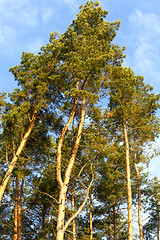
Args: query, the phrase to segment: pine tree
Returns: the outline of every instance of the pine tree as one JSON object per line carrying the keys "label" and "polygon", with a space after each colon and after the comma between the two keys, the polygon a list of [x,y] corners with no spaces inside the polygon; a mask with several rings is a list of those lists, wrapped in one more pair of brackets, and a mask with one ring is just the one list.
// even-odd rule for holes
{"label": "pine tree", "polygon": [[[106,65],[119,60],[122,56],[122,51],[111,44],[111,42],[115,36],[119,26],[119,22],[109,23],[104,20],[108,12],[102,10],[98,3],[87,2],[85,6],[80,8],[81,10],[77,17],[69,27],[67,31],[59,38],[62,50],[61,66],[61,70],[66,79],[68,88],[66,94],[66,100],[64,99],[65,104],[63,108],[69,117],[67,122],[62,130],[57,147],[57,180],[60,187],[59,203],[59,213],[57,223],[57,239],[64,239],[64,233],[70,223],[78,214],[82,207],[65,223],[65,200],[69,182],[72,171],[82,135],[85,116],[87,116],[87,109],[90,104],[94,105],[98,98],[98,94],[102,83],[103,74],[103,70]],[[62,178],[62,171],[61,173],[62,165],[62,149],[65,136],[72,122],[79,105],[80,105],[80,118],[77,130],[73,151],[69,160],[64,176],[64,181]]]}
{"label": "pine tree", "polygon": [[[153,136],[157,135],[159,127],[158,126],[158,120],[155,116],[155,113],[158,107],[159,95],[151,94],[152,88],[148,85],[144,85],[143,78],[139,76],[135,76],[132,70],[127,68],[118,67],[114,67],[111,71],[108,76],[108,86],[110,93],[110,101],[109,106],[112,113],[112,119],[116,130],[118,135],[123,129],[123,134],[125,147],[126,159],[127,190],[128,194],[128,231],[129,235],[128,239],[131,240],[133,239],[133,231],[132,208],[132,197],[131,184],[130,163],[131,165],[130,156],[130,152],[134,144],[134,140],[136,139],[138,146],[142,146],[147,142],[153,139]],[[151,133],[148,133],[150,129]],[[149,134],[147,139],[147,133]]]}
{"label": "pine tree", "polygon": [[160,188],[160,183],[158,178],[156,176],[154,179],[150,181],[146,187],[146,194],[148,205],[147,210],[149,214],[149,218],[148,222],[144,225],[144,239],[155,239],[159,240],[160,234],[160,211],[159,207],[160,203],[160,194],[159,196]]}

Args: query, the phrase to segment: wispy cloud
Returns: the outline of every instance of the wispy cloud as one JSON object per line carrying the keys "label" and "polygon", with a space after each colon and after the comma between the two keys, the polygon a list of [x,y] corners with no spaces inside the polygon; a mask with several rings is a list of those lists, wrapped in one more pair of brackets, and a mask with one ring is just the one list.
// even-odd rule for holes
{"label": "wispy cloud", "polygon": [[54,11],[54,9],[49,7],[48,8],[44,8],[42,14],[42,20],[46,23],[50,20],[53,15],[56,15],[56,11]]}
{"label": "wispy cloud", "polygon": [[33,27],[37,25],[38,23],[38,13],[37,8],[33,6],[31,2],[27,0],[26,1],[22,0],[23,1],[15,0],[16,1],[10,0],[5,0],[7,1],[2,0],[2,3],[0,0],[0,24],[2,25],[4,21],[8,23],[12,24],[12,26],[18,24],[19,27],[23,26],[24,27]]}
{"label": "wispy cloud", "polygon": [[[160,35],[160,16],[157,15],[153,13],[143,13],[139,10],[134,10],[136,11],[129,16],[129,21],[132,26],[138,34],[137,36],[139,41],[141,42],[145,41],[149,42],[153,40],[154,37],[157,37],[157,35]],[[160,39],[154,39],[154,41],[160,41]]]}
{"label": "wispy cloud", "polygon": [[[0,52],[4,54],[7,54],[19,49],[19,45],[22,49],[23,48],[24,40],[21,39],[23,39],[27,32],[35,31],[39,25],[40,17],[39,19],[38,5],[34,5],[31,0],[0,0]],[[27,41],[27,37],[25,40],[26,40],[25,45]],[[21,45],[20,43],[22,40]]]}
{"label": "wispy cloud", "polygon": [[62,5],[63,4],[64,5],[65,4],[69,6],[69,8],[73,11],[71,12],[75,12],[76,10],[76,13],[80,5],[85,3],[87,1],[81,0],[55,0],[56,2]]}
{"label": "wispy cloud", "polygon": [[14,38],[15,40],[16,33],[15,29],[14,29],[8,25],[3,25],[5,26],[1,26],[0,29],[0,44],[2,44],[6,45],[7,42],[11,40],[13,41]]}
{"label": "wispy cloud", "polygon": [[155,85],[159,82],[160,78],[160,71],[159,67],[160,59],[160,16],[153,13],[143,13],[139,10],[135,10],[129,17],[129,27],[133,33],[129,32],[130,35],[127,35],[128,39],[128,45],[129,43],[131,49],[135,49],[134,50],[129,57],[129,64],[131,64],[138,73],[145,76],[145,79],[148,78],[148,81]]}

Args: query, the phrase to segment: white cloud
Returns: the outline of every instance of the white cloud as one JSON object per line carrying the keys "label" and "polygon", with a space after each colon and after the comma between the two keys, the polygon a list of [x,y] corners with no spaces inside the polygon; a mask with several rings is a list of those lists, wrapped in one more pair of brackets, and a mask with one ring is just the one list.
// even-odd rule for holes
{"label": "white cloud", "polygon": [[[38,24],[38,10],[36,8],[32,7],[33,8],[29,7],[28,8],[20,10],[18,13],[18,15],[15,19],[15,21],[20,25],[18,26],[32,27],[36,27]],[[14,15],[15,17],[16,12]]]}
{"label": "white cloud", "polygon": [[134,50],[130,56],[129,57],[129,61],[131,66],[133,66],[135,71],[144,76],[147,81],[151,83],[154,87],[158,86],[157,92],[160,87],[157,83],[159,82],[160,78],[160,71],[159,67],[160,59],[160,16],[153,13],[143,13],[139,10],[135,10],[129,17],[129,27],[131,31],[129,32],[128,39],[129,44],[131,49],[130,53]]}
{"label": "white cloud", "polygon": [[18,7],[18,8],[22,6],[23,5],[25,4],[23,3],[27,3],[30,1],[26,0],[0,0],[0,9],[6,6],[11,6],[11,5],[16,8]]}
{"label": "white cloud", "polygon": [[135,10],[135,12],[130,15],[129,19],[130,23],[135,30],[138,34],[138,40],[141,41],[146,41],[144,42],[152,41],[155,36],[160,35],[160,16],[157,15],[153,13],[144,13],[144,14],[139,10]]}
{"label": "white cloud", "polygon": [[48,22],[54,13],[54,17],[56,13],[53,8],[45,8],[43,11],[42,15],[42,19],[44,22]]}
{"label": "white cloud", "polygon": [[[158,64],[160,61],[160,57],[157,51],[158,49],[158,47],[156,47],[152,44],[151,43],[141,42],[137,47],[134,53],[134,60],[136,64],[136,69],[142,73],[143,74],[151,77],[152,74],[152,78],[156,76],[157,71],[159,68]],[[155,78],[153,79],[157,80]],[[158,66],[158,69],[157,68]]]}
{"label": "white cloud", "polygon": [[7,39],[13,39],[15,37],[15,33],[14,28],[13,30],[10,26],[4,25],[6,26],[0,27],[0,42],[1,44],[5,44],[7,41]]}
{"label": "white cloud", "polygon": [[[26,34],[28,30],[34,29],[38,26],[39,22],[38,15],[38,6],[34,6],[31,0],[0,0],[0,51],[6,54],[10,52],[10,53],[14,53],[15,49],[19,49],[20,41]],[[23,44],[21,42],[21,48]]]}
{"label": "white cloud", "polygon": [[79,7],[82,3],[82,1],[78,0],[54,0],[61,4],[68,4],[68,5],[72,11],[73,12],[77,12],[77,11]]}
{"label": "white cloud", "polygon": [[2,1],[0,0],[0,21],[1,25],[4,24],[4,20],[6,22],[11,22],[9,23],[13,25],[18,24],[19,26],[28,27],[33,27],[37,26],[38,22],[38,12],[36,7],[28,0],[24,1],[26,0],[19,1],[21,0],[2,0]]}

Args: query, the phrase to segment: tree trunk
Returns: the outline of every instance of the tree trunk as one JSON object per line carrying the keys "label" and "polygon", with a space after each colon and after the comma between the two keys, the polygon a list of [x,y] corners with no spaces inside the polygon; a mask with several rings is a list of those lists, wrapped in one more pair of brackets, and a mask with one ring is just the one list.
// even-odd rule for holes
{"label": "tree trunk", "polygon": [[[75,210],[74,194],[74,184],[75,178],[74,171],[73,169],[73,173],[72,186],[72,212],[76,211]],[[72,222],[72,226],[73,240],[76,240],[76,229],[75,218]]]}
{"label": "tree trunk", "polygon": [[127,132],[126,123],[125,119],[123,119],[123,124],[124,138],[125,144],[126,160],[126,166],[127,182],[127,187],[128,203],[128,240],[133,240],[133,224],[132,207],[132,196],[131,185],[130,168],[129,150],[129,144]]}
{"label": "tree trunk", "polygon": [[5,189],[6,189],[6,187],[11,175],[17,161],[26,143],[31,132],[33,128],[33,127],[36,117],[37,112],[35,112],[32,118],[31,123],[28,128],[28,129],[23,138],[21,142],[15,155],[14,155],[10,164],[8,167],[7,173],[6,173],[0,186],[0,203],[1,203]]}
{"label": "tree trunk", "polygon": [[111,240],[111,214],[110,203],[109,205],[109,239],[107,240]]}
{"label": "tree trunk", "polygon": [[93,205],[91,193],[91,189],[89,194],[90,202],[90,206],[89,210],[90,224],[90,240],[93,240],[93,229],[92,216],[92,209]]}
{"label": "tree trunk", "polygon": [[141,185],[139,171],[137,167],[136,160],[136,152],[135,154],[135,168],[137,176],[138,184],[138,222],[139,226],[140,240],[143,240],[143,230],[142,226],[141,211]]}
{"label": "tree trunk", "polygon": [[76,106],[78,102],[78,100],[76,100],[72,112],[68,121],[66,125],[62,130],[62,133],[59,140],[57,150],[57,180],[60,187],[59,200],[58,214],[57,223],[57,240],[62,240],[64,239],[64,235],[65,229],[64,230],[65,216],[65,203],[66,195],[71,174],[74,164],[77,153],[79,146],[81,138],[82,131],[84,122],[85,112],[85,98],[83,98],[82,101],[81,114],[81,118],[79,123],[78,130],[74,146],[71,157],[68,164],[65,174],[64,182],[62,181],[61,172],[61,152],[63,141],[65,134],[69,127],[72,121],[75,114],[76,108]]}
{"label": "tree trunk", "polygon": [[21,220],[22,204],[23,189],[24,183],[24,179],[22,179],[22,182],[20,192],[19,202],[18,213],[18,240],[21,240],[21,233],[22,229]]}
{"label": "tree trunk", "polygon": [[159,240],[159,235],[160,225],[160,221],[159,212],[159,208],[158,210],[158,217],[157,230],[157,240]]}
{"label": "tree trunk", "polygon": [[15,201],[14,216],[14,240],[18,240],[18,204],[19,192],[19,188],[18,179],[16,176],[16,180],[15,195]]}
{"label": "tree trunk", "polygon": [[117,223],[116,212],[115,201],[114,199],[113,206],[113,210],[114,224],[114,240],[117,240]]}

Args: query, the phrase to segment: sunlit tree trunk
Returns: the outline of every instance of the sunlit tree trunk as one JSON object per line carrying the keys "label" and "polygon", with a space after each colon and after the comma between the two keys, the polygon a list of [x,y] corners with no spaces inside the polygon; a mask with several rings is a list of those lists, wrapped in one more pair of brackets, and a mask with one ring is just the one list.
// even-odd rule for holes
{"label": "sunlit tree trunk", "polygon": [[77,153],[79,146],[81,138],[82,131],[84,122],[85,112],[85,98],[83,98],[82,101],[81,114],[81,118],[79,123],[78,130],[74,146],[71,157],[70,159],[66,170],[65,173],[64,181],[62,181],[61,172],[61,152],[63,141],[65,134],[69,127],[72,121],[75,114],[76,109],[76,105],[78,102],[78,100],[76,100],[71,114],[69,119],[66,125],[62,130],[62,133],[59,140],[57,150],[57,180],[60,187],[59,200],[58,214],[57,223],[57,240],[62,240],[64,239],[64,235],[65,229],[64,230],[65,216],[65,205],[66,195],[71,174],[74,164]]}
{"label": "sunlit tree trunk", "polygon": [[28,129],[23,138],[17,150],[15,155],[13,157],[11,162],[8,167],[8,169],[4,177],[0,186],[0,203],[1,203],[3,196],[5,190],[8,182],[12,173],[16,163],[29,137],[33,128],[34,123],[36,118],[37,112],[38,111],[36,111],[33,116],[31,122],[31,123],[28,128]]}
{"label": "sunlit tree trunk", "polygon": [[[73,169],[73,173],[72,186],[72,209],[73,213],[75,211],[75,207],[74,192],[74,184],[75,178],[74,171]],[[73,240],[76,240],[76,229],[75,218],[72,223],[72,230],[73,236]]]}
{"label": "sunlit tree trunk", "polygon": [[90,202],[89,214],[90,226],[90,240],[93,240],[93,223],[92,220],[93,222],[92,217],[92,212],[93,204],[92,200],[91,189],[89,194]]}
{"label": "sunlit tree trunk", "polygon": [[19,200],[18,215],[18,240],[21,240],[21,234],[22,228],[21,219],[22,205],[23,190],[24,183],[24,179],[22,179],[22,182],[20,192]]}
{"label": "sunlit tree trunk", "polygon": [[132,197],[131,184],[130,167],[129,150],[129,144],[127,132],[126,123],[125,119],[123,119],[123,125],[124,137],[125,145],[126,161],[126,166],[127,182],[127,187],[128,203],[128,240],[133,240],[133,224],[132,207]]}
{"label": "sunlit tree trunk", "polygon": [[14,240],[18,240],[18,205],[19,191],[18,179],[16,176],[16,180],[15,193],[15,201],[14,216]]}
{"label": "sunlit tree trunk", "polygon": [[136,159],[137,157],[135,152],[135,168],[137,176],[138,184],[138,222],[139,226],[140,240],[143,240],[143,230],[142,226],[141,211],[141,185],[139,171],[137,167]]}
{"label": "sunlit tree trunk", "polygon": [[108,238],[109,236],[108,240],[111,240],[111,214],[110,203],[109,205],[109,233]]}

